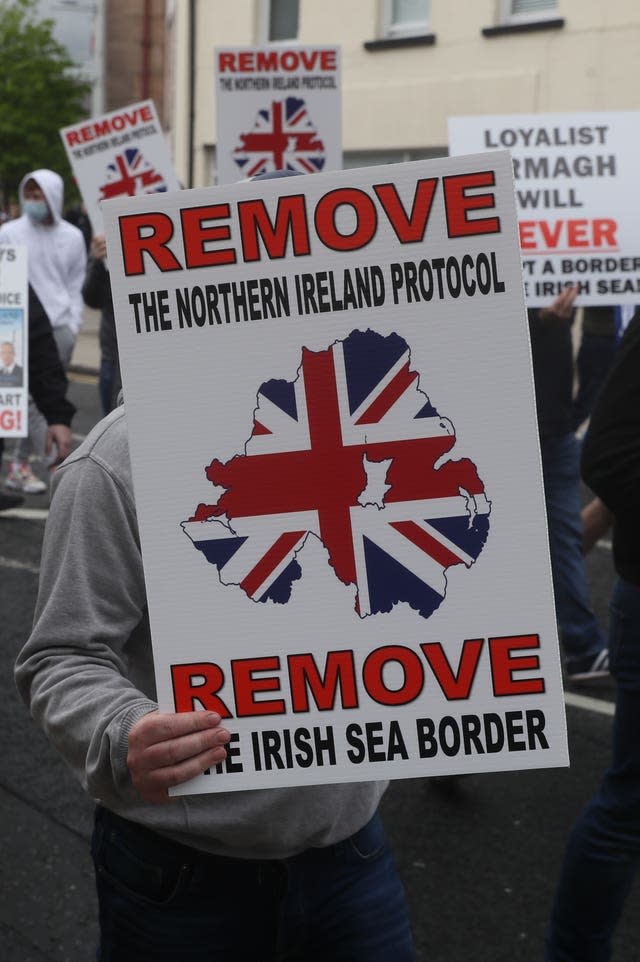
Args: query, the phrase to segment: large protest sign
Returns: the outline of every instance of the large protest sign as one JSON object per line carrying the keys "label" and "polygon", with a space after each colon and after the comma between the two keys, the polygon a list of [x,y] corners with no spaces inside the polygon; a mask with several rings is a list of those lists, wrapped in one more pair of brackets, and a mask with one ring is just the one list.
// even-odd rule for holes
{"label": "large protest sign", "polygon": [[510,156],[503,153],[260,181],[104,205],[159,701],[164,710],[216,709],[234,734],[228,763],[188,783],[185,793],[567,764],[564,712]]}
{"label": "large protest sign", "polygon": [[217,184],[232,183],[257,174],[283,169],[306,173],[339,169],[342,164],[340,49],[336,47],[285,46],[217,48],[215,52],[215,74],[217,133]]}
{"label": "large protest sign", "polygon": [[25,437],[28,433],[28,299],[27,276],[27,252],[25,246],[0,244],[0,437]]}
{"label": "large protest sign", "polygon": [[640,302],[640,225],[632,199],[637,193],[637,160],[640,131],[640,112],[601,112],[589,113],[455,117],[449,119],[450,153],[455,154],[508,148],[512,152],[527,303],[531,307],[548,305],[568,283],[579,285],[578,305],[633,304]]}
{"label": "large protest sign", "polygon": [[153,102],[148,100],[63,128],[60,132],[70,164],[79,187],[94,233],[103,232],[101,205],[104,200],[120,196],[135,196],[179,189],[180,185],[172,165],[166,140]]}

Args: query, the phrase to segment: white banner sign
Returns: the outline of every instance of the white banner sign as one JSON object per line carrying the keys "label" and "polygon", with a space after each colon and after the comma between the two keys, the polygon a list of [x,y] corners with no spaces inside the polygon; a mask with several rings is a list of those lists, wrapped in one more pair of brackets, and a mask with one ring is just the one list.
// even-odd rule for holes
{"label": "white banner sign", "polygon": [[217,48],[215,52],[215,75],[217,130],[217,184],[231,183],[259,174],[283,169],[306,173],[341,169],[342,162],[340,47],[284,46]]}
{"label": "white banner sign", "polygon": [[64,128],[60,132],[69,160],[95,234],[103,231],[101,205],[104,200],[122,196],[135,196],[177,190],[180,186],[172,165],[167,144],[153,102],[149,100],[137,103],[98,117]]}
{"label": "white banner sign", "polygon": [[640,304],[640,223],[636,212],[638,143],[640,138],[640,112],[602,112],[588,113],[455,117],[449,119],[449,143],[451,155],[483,150],[510,149],[513,161],[527,304],[532,307],[549,305],[567,284],[579,285],[578,305]]}
{"label": "white banner sign", "polygon": [[234,735],[229,760],[183,788],[188,793],[464,772],[567,765],[564,711],[510,156],[502,153],[254,182],[105,204],[105,218],[160,705],[166,710],[216,709]]}
{"label": "white banner sign", "polygon": [[28,377],[28,298],[27,275],[27,252],[25,246],[0,244],[0,437],[26,437],[28,433],[28,398],[29,394]]}

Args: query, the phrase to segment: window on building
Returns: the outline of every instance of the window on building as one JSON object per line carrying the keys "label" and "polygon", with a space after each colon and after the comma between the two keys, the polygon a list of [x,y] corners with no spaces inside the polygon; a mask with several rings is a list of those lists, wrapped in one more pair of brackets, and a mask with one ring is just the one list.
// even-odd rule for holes
{"label": "window on building", "polygon": [[297,38],[299,25],[299,0],[266,0],[264,7],[268,8],[265,12],[266,39],[270,42],[293,40]]}
{"label": "window on building", "polygon": [[448,150],[446,146],[425,148],[390,149],[379,151],[345,151],[343,158],[343,168],[348,169],[396,163],[403,163],[411,161],[448,156]]}
{"label": "window on building", "polygon": [[383,34],[390,37],[407,36],[426,33],[428,29],[430,6],[430,0],[383,0]]}
{"label": "window on building", "polygon": [[503,22],[510,23],[522,22],[546,18],[555,11],[557,10],[558,4],[557,0],[502,0],[502,18]]}

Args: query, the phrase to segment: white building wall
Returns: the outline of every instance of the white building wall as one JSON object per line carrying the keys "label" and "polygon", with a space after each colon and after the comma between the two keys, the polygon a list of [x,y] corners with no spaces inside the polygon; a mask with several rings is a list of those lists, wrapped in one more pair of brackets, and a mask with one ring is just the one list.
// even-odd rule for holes
{"label": "white building wall", "polygon": [[[561,28],[485,36],[482,30],[500,24],[501,0],[431,0],[429,31],[436,37],[433,45],[413,45],[366,50],[363,43],[380,38],[382,0],[300,0],[299,44],[340,43],[342,50],[343,90],[343,141],[346,163],[447,152],[447,116],[454,115],[599,110],[635,110],[640,106],[637,78],[638,51],[640,47],[640,0],[560,0],[548,17],[565,19]],[[263,43],[264,0],[195,0],[195,110],[193,130],[193,186],[213,183],[215,136],[214,46]],[[188,21],[190,0],[175,0],[176,86],[172,141],[178,175],[187,185],[189,162],[189,92]]]}

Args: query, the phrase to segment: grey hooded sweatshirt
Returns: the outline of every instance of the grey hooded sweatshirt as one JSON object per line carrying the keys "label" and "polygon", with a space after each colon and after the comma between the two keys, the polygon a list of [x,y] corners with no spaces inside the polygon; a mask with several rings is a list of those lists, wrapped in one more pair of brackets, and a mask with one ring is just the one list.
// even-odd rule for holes
{"label": "grey hooded sweatshirt", "polygon": [[28,278],[47,314],[53,328],[68,326],[75,337],[82,324],[83,301],[81,292],[86,270],[86,247],[82,233],[78,228],[62,219],[63,189],[63,179],[53,171],[40,168],[25,175],[19,187],[20,201],[24,203],[24,186],[29,179],[34,179],[43,192],[53,219],[51,224],[39,223],[26,214],[15,220],[5,222],[0,229],[0,243],[25,245],[28,253]]}
{"label": "grey hooded sweatshirt", "polygon": [[343,839],[360,829],[374,814],[387,782],[366,782],[245,791],[184,797],[171,804],[142,803],[133,787],[126,763],[129,730],[142,715],[157,709],[142,563],[132,485],[125,414],[122,405],[95,427],[85,441],[55,473],[53,497],[44,540],[39,591],[33,632],[17,660],[16,677],[19,690],[34,717],[93,798],[115,812],[195,848],[222,855],[249,858],[283,858],[310,847],[323,847]]}

